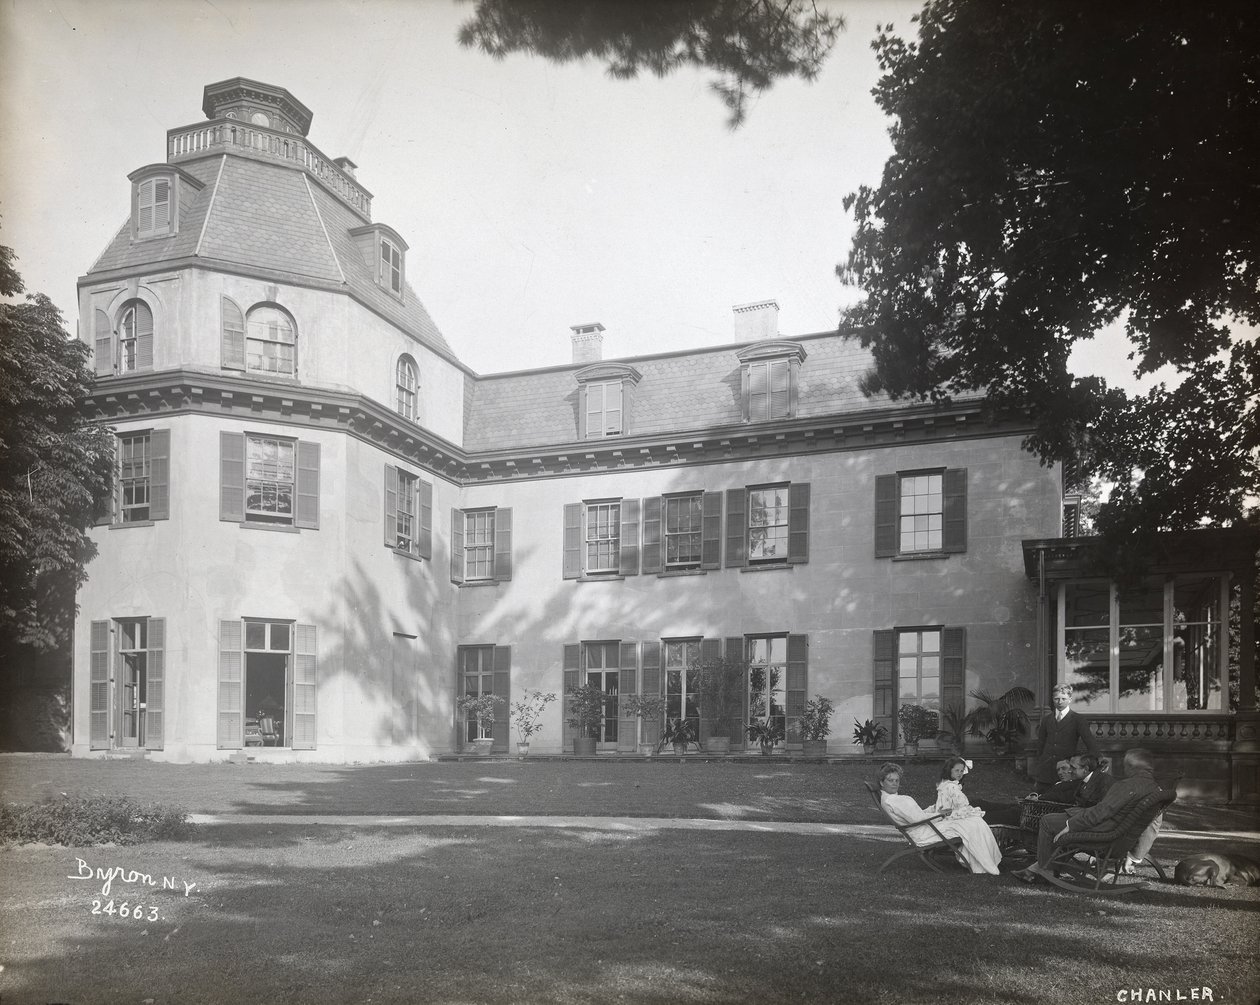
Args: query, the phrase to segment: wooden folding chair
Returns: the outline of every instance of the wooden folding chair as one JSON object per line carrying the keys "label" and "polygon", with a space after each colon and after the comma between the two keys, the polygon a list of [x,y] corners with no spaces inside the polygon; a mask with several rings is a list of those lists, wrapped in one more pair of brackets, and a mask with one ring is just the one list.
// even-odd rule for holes
{"label": "wooden folding chair", "polygon": [[[939,814],[929,817],[910,825],[900,825],[888,815],[881,801],[879,788],[868,781],[863,782],[881,814],[901,835],[909,846],[897,852],[880,865],[877,872],[882,872],[897,860],[910,855],[916,855],[934,871],[945,872],[933,858],[936,853],[947,851],[951,852],[958,863],[965,868],[969,868],[961,852],[962,837],[946,837],[935,825],[934,821],[944,818]],[[930,827],[938,839],[921,845],[910,836],[909,831],[924,826]]]}

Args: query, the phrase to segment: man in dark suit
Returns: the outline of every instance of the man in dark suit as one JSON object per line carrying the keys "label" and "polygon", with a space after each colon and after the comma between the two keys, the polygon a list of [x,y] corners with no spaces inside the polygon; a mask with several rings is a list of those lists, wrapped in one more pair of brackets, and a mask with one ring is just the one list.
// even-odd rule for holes
{"label": "man in dark suit", "polygon": [[1044,793],[1051,789],[1057,781],[1056,765],[1059,760],[1070,758],[1077,753],[1079,745],[1084,745],[1085,750],[1096,758],[1100,755],[1097,742],[1084,718],[1070,709],[1072,694],[1072,684],[1059,684],[1052,691],[1053,712],[1042,717],[1037,732],[1038,752],[1033,774],[1036,792]]}
{"label": "man in dark suit", "polygon": [[1090,753],[1073,755],[1071,761],[1073,776],[1079,783],[1079,787],[1072,802],[1078,807],[1085,808],[1099,803],[1113,783],[1115,778],[1109,773],[1100,770],[1098,758]]}

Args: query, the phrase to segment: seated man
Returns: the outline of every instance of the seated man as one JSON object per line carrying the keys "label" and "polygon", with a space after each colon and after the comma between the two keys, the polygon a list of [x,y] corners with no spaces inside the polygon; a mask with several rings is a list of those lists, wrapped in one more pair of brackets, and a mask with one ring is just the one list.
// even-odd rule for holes
{"label": "seated man", "polygon": [[[1036,863],[1012,874],[1026,882],[1034,882],[1049,875],[1048,866],[1056,843],[1073,831],[1087,831],[1118,815],[1129,804],[1159,790],[1159,786],[1154,777],[1154,764],[1151,752],[1142,748],[1134,748],[1126,752],[1124,759],[1125,778],[1113,784],[1097,804],[1087,808],[1071,807],[1064,813],[1047,814],[1041,819],[1038,837]],[[1142,836],[1129,858],[1125,872],[1131,872],[1133,863],[1141,860],[1149,850],[1159,826],[1153,824]]]}
{"label": "seated man", "polygon": [[1080,781],[1074,777],[1073,767],[1070,759],[1065,759],[1058,762],[1056,769],[1059,781],[1043,793],[1034,792],[1029,794],[1026,798],[1033,799],[1044,799],[1051,802],[1057,802],[1067,804],[1073,804],[1080,788]]}
{"label": "seated man", "polygon": [[1074,799],[1068,800],[1078,807],[1085,808],[1095,805],[1100,801],[1114,782],[1114,776],[1100,769],[1100,759],[1092,754],[1087,753],[1074,755],[1070,760],[1073,778],[1078,784],[1078,789]]}

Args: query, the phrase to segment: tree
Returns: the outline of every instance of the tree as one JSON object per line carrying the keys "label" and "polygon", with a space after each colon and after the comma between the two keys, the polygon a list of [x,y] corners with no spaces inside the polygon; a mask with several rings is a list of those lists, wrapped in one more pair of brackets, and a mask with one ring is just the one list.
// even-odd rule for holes
{"label": "tree", "polygon": [[[857,227],[841,277],[865,289],[867,298],[846,313],[840,328],[873,350],[874,364],[863,389],[922,401],[982,391],[993,412],[1029,415],[1036,427],[1025,444],[1046,462],[1065,461],[1116,486],[1096,517],[1099,532],[1117,543],[1141,533],[1237,522],[1260,479],[1260,345],[1230,328],[1260,321],[1260,177],[1256,125],[1260,118],[1260,22],[1251,3],[1065,3],[1055,0],[998,3],[929,0],[918,18],[918,41],[905,41],[884,25],[872,44],[883,73],[873,95],[892,119],[893,150],[877,188],[864,186],[846,198]],[[1098,378],[1070,373],[1067,360],[1073,345],[1113,323],[1124,325],[1137,375],[1171,366],[1176,378],[1132,397]]]}
{"label": "tree", "polygon": [[[106,495],[113,458],[111,432],[90,422],[81,405],[94,381],[86,363],[88,349],[65,331],[61,314],[44,294],[30,294],[25,301],[0,303],[0,658],[10,662],[19,651],[37,654],[64,647],[69,642],[75,610],[74,597],[95,548],[84,532],[93,519],[96,501]],[[24,290],[11,249],[0,247],[0,293],[14,297]]]}
{"label": "tree", "polygon": [[732,127],[744,121],[748,99],[786,76],[814,80],[844,23],[840,16],[818,11],[812,0],[605,0],[478,0],[474,15],[460,27],[459,42],[466,47],[476,46],[499,60],[511,53],[530,52],[558,63],[594,58],[605,61],[610,75],[619,79],[633,78],[645,69],[661,78],[685,66],[714,69],[720,78],[711,84],[729,110]]}

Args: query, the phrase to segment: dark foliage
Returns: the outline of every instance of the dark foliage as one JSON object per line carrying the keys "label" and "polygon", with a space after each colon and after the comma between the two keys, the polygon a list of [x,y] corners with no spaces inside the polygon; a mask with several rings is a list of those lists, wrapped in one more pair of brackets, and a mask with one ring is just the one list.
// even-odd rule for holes
{"label": "dark foliage", "polygon": [[191,826],[183,809],[159,803],[141,803],[124,796],[76,796],[50,800],[34,804],[0,804],[0,844],[39,843],[79,847],[109,843],[123,845],[159,840],[174,840],[189,836]]}

